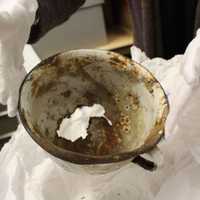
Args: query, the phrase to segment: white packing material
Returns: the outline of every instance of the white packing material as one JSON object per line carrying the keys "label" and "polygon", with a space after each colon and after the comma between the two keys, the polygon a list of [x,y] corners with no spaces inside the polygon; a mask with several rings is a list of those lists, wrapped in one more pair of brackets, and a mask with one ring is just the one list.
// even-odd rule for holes
{"label": "white packing material", "polygon": [[[182,149],[178,149],[180,154],[184,147],[188,149],[187,153],[183,156],[182,154],[182,160],[188,160],[183,167],[183,165],[179,167],[178,173],[176,173],[170,178],[166,182],[159,192],[156,199],[159,200],[164,200],[167,194],[169,200],[170,197],[177,200],[195,200],[200,199],[200,176],[199,172],[200,168],[200,106],[200,30],[198,30],[195,38],[191,42],[188,46],[185,52],[180,73],[182,77],[182,81],[176,84],[177,98],[173,97],[172,102],[173,104],[171,116],[168,121],[169,130],[174,132],[174,134],[184,141],[185,145]],[[192,157],[189,162],[189,157]]]}
{"label": "white packing material", "polygon": [[36,13],[38,6],[37,0],[1,0],[0,3],[0,65],[0,103],[7,105],[8,111],[8,115],[11,117],[15,116],[17,111],[18,98],[19,92],[19,88],[26,74],[23,64],[24,62],[23,57],[23,53],[24,47],[28,40],[32,24],[34,23]]}
{"label": "white packing material", "polygon": [[78,108],[72,113],[70,117],[65,117],[62,121],[57,132],[58,137],[65,138],[63,139],[69,140],[73,142],[80,138],[85,139],[87,136],[88,135],[87,130],[89,126],[90,118],[93,117],[103,118],[106,119],[106,120],[110,126],[112,126],[112,122],[105,116],[105,109],[102,105],[98,104],[94,104],[91,106],[83,106],[79,108]]}

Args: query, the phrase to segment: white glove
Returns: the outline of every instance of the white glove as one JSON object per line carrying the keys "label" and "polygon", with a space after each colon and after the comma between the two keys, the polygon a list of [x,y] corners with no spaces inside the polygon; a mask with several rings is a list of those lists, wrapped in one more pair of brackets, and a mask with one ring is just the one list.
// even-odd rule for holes
{"label": "white glove", "polygon": [[38,4],[36,0],[1,0],[0,3],[0,56],[0,103],[7,106],[9,116],[12,117],[16,115],[18,100],[19,92],[19,88],[26,74],[26,72],[23,66],[23,50],[29,36],[31,27],[34,22],[35,18],[36,11],[38,7]]}

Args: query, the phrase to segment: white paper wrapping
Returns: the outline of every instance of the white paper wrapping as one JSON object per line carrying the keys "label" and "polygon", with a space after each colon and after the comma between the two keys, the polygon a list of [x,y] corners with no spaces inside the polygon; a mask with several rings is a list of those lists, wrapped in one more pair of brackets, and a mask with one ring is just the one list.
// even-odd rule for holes
{"label": "white paper wrapping", "polygon": [[24,62],[23,57],[23,53],[24,47],[28,40],[32,24],[34,23],[35,17],[36,12],[38,7],[38,2],[35,0],[1,0],[0,3],[0,65],[0,103],[7,106],[8,115],[11,117],[15,116],[17,112],[18,99],[19,93],[19,88],[26,74],[23,64]]}

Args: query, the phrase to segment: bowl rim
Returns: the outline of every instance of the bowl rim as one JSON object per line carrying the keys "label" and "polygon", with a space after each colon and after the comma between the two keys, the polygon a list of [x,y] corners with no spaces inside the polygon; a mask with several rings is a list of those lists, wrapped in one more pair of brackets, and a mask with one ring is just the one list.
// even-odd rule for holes
{"label": "bowl rim", "polygon": [[[58,53],[45,59],[35,66],[32,70],[28,72],[23,81],[21,85],[19,90],[18,113],[19,119],[27,132],[35,142],[47,152],[59,159],[70,162],[76,164],[82,165],[89,164],[103,164],[124,161],[129,159],[133,159],[139,155],[147,152],[155,148],[156,146],[164,136],[164,125],[166,121],[167,116],[169,112],[169,103],[168,98],[162,86],[158,80],[154,76],[150,71],[140,64],[115,52],[104,50],[82,49],[77,50],[65,51],[64,52]],[[161,123],[161,127],[163,127],[162,131],[158,133],[157,139],[149,145],[144,144],[138,148],[128,152],[124,152],[106,155],[99,156],[89,155],[71,151],[60,147],[56,145],[42,137],[38,134],[33,133],[33,131],[30,127],[25,118],[21,104],[22,91],[27,79],[33,71],[34,71],[46,64],[49,64],[55,57],[60,56],[67,54],[74,53],[79,53],[82,52],[87,52],[91,54],[89,55],[93,55],[96,53],[104,54],[108,54],[116,57],[117,56],[120,61],[125,59],[128,64],[139,67],[147,73],[144,73],[150,75],[153,80],[159,85],[160,91],[162,91],[163,96],[165,100],[165,105],[164,110],[160,119],[163,119]]]}

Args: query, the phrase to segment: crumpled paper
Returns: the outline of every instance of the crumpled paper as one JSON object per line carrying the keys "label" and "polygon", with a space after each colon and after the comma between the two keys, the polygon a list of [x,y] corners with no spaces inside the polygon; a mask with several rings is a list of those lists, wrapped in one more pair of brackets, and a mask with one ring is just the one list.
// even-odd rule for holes
{"label": "crumpled paper", "polygon": [[200,176],[199,172],[200,168],[200,165],[193,161],[183,168],[181,169],[175,174],[166,180],[162,187],[156,196],[155,200],[166,200],[170,199],[181,200],[199,200],[200,198],[200,189],[199,191],[200,183]]}
{"label": "crumpled paper", "polygon": [[[167,194],[168,200],[170,197],[177,200],[189,200],[187,199],[195,200],[200,199],[200,193],[199,189],[200,185],[200,178],[199,174],[200,166],[200,125],[199,121],[200,117],[200,108],[199,104],[200,94],[200,30],[198,30],[195,38],[191,42],[188,46],[185,52],[180,71],[180,73],[182,80],[176,83],[177,99],[175,93],[172,100],[173,102],[174,115],[169,118],[168,122],[171,126],[169,130],[173,131],[176,136],[184,141],[185,145],[181,149],[177,149],[181,155],[180,157],[185,160],[188,159],[188,163],[185,162],[185,165],[180,166],[178,171],[172,177],[168,178],[167,182],[163,186],[159,192],[156,199],[161,199],[165,200]],[[188,152],[185,151],[185,156],[181,151],[188,148]],[[189,157],[191,158],[189,162]]]}
{"label": "crumpled paper", "polygon": [[24,47],[27,42],[32,25],[35,19],[35,15],[38,7],[38,4],[36,0],[1,0],[0,3],[0,56],[0,104],[7,105],[8,115],[13,118],[16,114],[17,110],[19,92],[19,88],[26,74],[23,64],[23,53]]}

